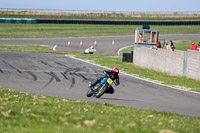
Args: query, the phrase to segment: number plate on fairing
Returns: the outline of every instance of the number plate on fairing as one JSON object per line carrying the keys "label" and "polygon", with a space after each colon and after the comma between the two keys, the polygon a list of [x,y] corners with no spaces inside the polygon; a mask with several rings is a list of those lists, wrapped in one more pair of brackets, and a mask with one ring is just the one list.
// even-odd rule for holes
{"label": "number plate on fairing", "polygon": [[110,85],[111,84],[113,83],[113,80],[109,78],[107,81]]}

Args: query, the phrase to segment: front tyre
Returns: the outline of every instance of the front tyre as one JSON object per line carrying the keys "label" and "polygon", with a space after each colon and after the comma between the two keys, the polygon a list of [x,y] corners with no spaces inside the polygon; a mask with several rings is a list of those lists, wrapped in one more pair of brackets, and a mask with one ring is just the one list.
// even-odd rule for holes
{"label": "front tyre", "polygon": [[87,97],[91,97],[93,94],[92,90],[90,88],[87,93]]}
{"label": "front tyre", "polygon": [[100,98],[105,92],[107,88],[106,86],[102,86],[98,92],[96,96],[96,98]]}

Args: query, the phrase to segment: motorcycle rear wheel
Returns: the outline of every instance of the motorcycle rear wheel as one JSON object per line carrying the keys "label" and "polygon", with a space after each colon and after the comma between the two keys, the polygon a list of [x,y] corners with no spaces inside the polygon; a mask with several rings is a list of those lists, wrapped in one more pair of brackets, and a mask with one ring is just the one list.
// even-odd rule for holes
{"label": "motorcycle rear wheel", "polygon": [[96,96],[96,98],[100,98],[105,92],[107,87],[106,86],[102,86],[98,92]]}

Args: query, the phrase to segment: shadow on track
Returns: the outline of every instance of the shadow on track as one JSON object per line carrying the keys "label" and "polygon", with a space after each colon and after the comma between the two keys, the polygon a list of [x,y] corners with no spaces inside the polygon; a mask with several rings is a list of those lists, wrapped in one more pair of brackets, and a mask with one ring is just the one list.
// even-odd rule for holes
{"label": "shadow on track", "polygon": [[[138,100],[132,100],[128,99],[116,98],[101,98],[99,99],[103,99],[115,101],[140,101]],[[141,100],[140,102],[142,102]]]}

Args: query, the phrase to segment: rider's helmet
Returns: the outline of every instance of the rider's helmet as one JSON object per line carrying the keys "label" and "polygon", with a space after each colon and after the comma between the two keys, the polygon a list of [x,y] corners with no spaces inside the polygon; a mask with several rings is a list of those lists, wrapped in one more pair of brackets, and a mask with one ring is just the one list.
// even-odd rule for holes
{"label": "rider's helmet", "polygon": [[115,67],[114,67],[112,71],[116,73],[119,73],[119,68]]}

